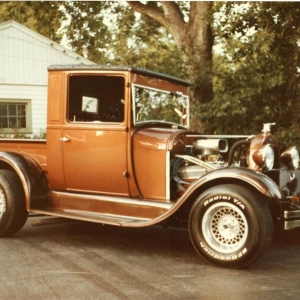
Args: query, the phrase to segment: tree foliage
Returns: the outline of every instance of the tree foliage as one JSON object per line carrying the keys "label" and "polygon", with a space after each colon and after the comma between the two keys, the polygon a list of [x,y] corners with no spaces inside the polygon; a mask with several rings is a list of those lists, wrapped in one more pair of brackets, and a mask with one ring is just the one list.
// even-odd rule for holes
{"label": "tree foliage", "polygon": [[200,106],[197,112],[197,117],[201,120],[203,132],[234,133],[255,133],[261,129],[263,123],[276,122],[274,131],[286,144],[291,142],[300,144],[298,127],[300,110],[299,99],[299,71],[300,55],[299,51],[300,5],[294,2],[287,3],[277,2],[251,2],[246,4],[223,3],[219,10],[222,14],[215,32],[223,46],[223,54],[214,56],[214,88],[215,94],[213,102]]}
{"label": "tree foliage", "polygon": [[184,67],[186,77],[192,82],[192,91],[191,95],[194,104],[209,102],[212,98],[213,90],[211,74],[212,60],[213,35],[211,26],[212,20],[212,2],[204,1],[190,1],[188,6],[186,3],[177,1],[148,1],[145,3],[138,1],[127,1],[130,6],[136,11],[147,17],[151,18],[161,25],[165,27],[172,36],[180,52],[180,57]]}
{"label": "tree foliage", "polygon": [[0,23],[3,22],[13,20],[57,42],[61,41],[61,36],[58,35],[57,32],[61,25],[60,21],[62,16],[59,10],[60,3],[56,1],[47,1],[43,2],[37,1],[0,1]]}
{"label": "tree foliage", "polygon": [[[12,19],[56,41],[60,41],[64,36],[73,50],[100,64],[114,64],[133,65],[188,79],[192,82],[192,97],[201,101],[193,102],[192,113],[199,122],[198,130],[204,133],[228,133],[233,134],[247,133],[251,134],[260,131],[264,122],[276,122],[273,132],[287,144],[292,142],[300,145],[298,127],[300,112],[300,103],[298,99],[300,94],[299,69],[300,2],[241,2],[161,1],[129,1],[128,5],[123,1],[71,1],[65,2],[5,1],[0,3],[0,22]],[[219,50],[212,51],[213,41]]]}
{"label": "tree foliage", "polygon": [[90,59],[100,64],[116,64],[131,65],[146,68],[173,75],[180,70],[180,65],[176,45],[167,33],[165,29],[160,26],[150,18],[142,18],[138,15],[124,3],[117,3],[113,1],[104,2],[100,1],[79,1],[64,3],[63,11],[66,15],[66,25],[62,30],[66,35],[70,45],[77,52],[87,56]]}

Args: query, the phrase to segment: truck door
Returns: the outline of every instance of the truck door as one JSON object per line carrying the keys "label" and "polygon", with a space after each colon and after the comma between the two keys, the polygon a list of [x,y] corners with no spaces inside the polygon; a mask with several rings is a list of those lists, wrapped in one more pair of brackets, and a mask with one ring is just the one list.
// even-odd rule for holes
{"label": "truck door", "polygon": [[127,171],[127,130],[125,120],[125,103],[124,99],[125,84],[125,80],[123,76],[83,75],[70,75],[69,79],[67,121],[63,126],[61,142],[63,143],[63,156],[65,179],[67,190],[88,193],[98,193],[112,195],[128,195]]}

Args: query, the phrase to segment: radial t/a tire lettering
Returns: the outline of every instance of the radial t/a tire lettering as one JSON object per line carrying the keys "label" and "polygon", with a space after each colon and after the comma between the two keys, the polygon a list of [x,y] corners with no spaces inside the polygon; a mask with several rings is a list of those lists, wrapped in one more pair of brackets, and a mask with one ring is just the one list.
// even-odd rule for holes
{"label": "radial t/a tire lettering", "polygon": [[0,236],[8,236],[13,234],[20,230],[24,225],[28,217],[28,213],[26,209],[24,193],[20,180],[16,174],[12,171],[8,170],[0,170]]}
{"label": "radial t/a tire lettering", "polygon": [[273,224],[270,212],[265,202],[257,192],[244,187],[228,184],[210,188],[199,196],[194,203],[190,212],[189,223],[189,232],[191,240],[195,248],[200,255],[210,262],[221,266],[235,268],[242,268],[252,263],[263,254],[266,247],[270,245],[273,233]]}

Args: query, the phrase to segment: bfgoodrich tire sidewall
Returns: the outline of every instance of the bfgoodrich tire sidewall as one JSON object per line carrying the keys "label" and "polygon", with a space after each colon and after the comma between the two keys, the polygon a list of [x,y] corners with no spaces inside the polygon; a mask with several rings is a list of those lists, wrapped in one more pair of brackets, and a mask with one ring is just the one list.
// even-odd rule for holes
{"label": "bfgoodrich tire sidewall", "polygon": [[[197,251],[207,260],[216,264],[225,266],[242,267],[248,265],[257,255],[260,250],[261,245],[260,238],[260,218],[263,217],[260,213],[260,206],[256,199],[252,198],[250,193],[243,189],[237,189],[233,186],[222,186],[222,188],[213,188],[205,192],[197,199],[192,208],[189,223],[189,230],[192,242]],[[235,251],[228,253],[218,252],[209,245],[204,236],[202,228],[202,221],[203,217],[209,208],[217,203],[221,203],[225,205],[229,203],[235,206],[243,213],[248,225],[248,233],[245,242]]]}
{"label": "bfgoodrich tire sidewall", "polygon": [[14,196],[7,186],[9,186],[6,180],[7,179],[1,178],[0,189],[1,189],[4,196],[5,206],[4,210],[0,218],[0,235],[2,235],[7,229],[10,225],[11,224],[15,209],[14,200]]}
{"label": "bfgoodrich tire sidewall", "polygon": [[0,236],[8,236],[13,234],[20,230],[24,225],[27,219],[28,215],[26,208],[24,194],[21,183],[17,175],[13,172],[9,170],[0,170],[0,186],[5,198],[5,212],[3,209],[3,213],[0,219]]}

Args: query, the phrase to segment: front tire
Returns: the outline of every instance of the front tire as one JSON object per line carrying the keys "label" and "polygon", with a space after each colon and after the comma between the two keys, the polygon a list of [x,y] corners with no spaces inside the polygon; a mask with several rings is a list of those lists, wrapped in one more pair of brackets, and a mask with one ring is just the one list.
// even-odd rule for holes
{"label": "front tire", "polygon": [[9,236],[19,231],[24,225],[28,217],[28,213],[26,209],[24,192],[20,181],[17,175],[13,172],[9,170],[0,170],[0,237]]}
{"label": "front tire", "polygon": [[200,255],[210,262],[221,266],[235,268],[242,268],[252,263],[262,255],[266,247],[270,245],[273,233],[273,224],[270,212],[265,202],[260,196],[258,192],[239,186],[228,184],[227,185],[212,187],[199,196],[192,207],[189,219],[189,232],[191,240],[195,248]]}

